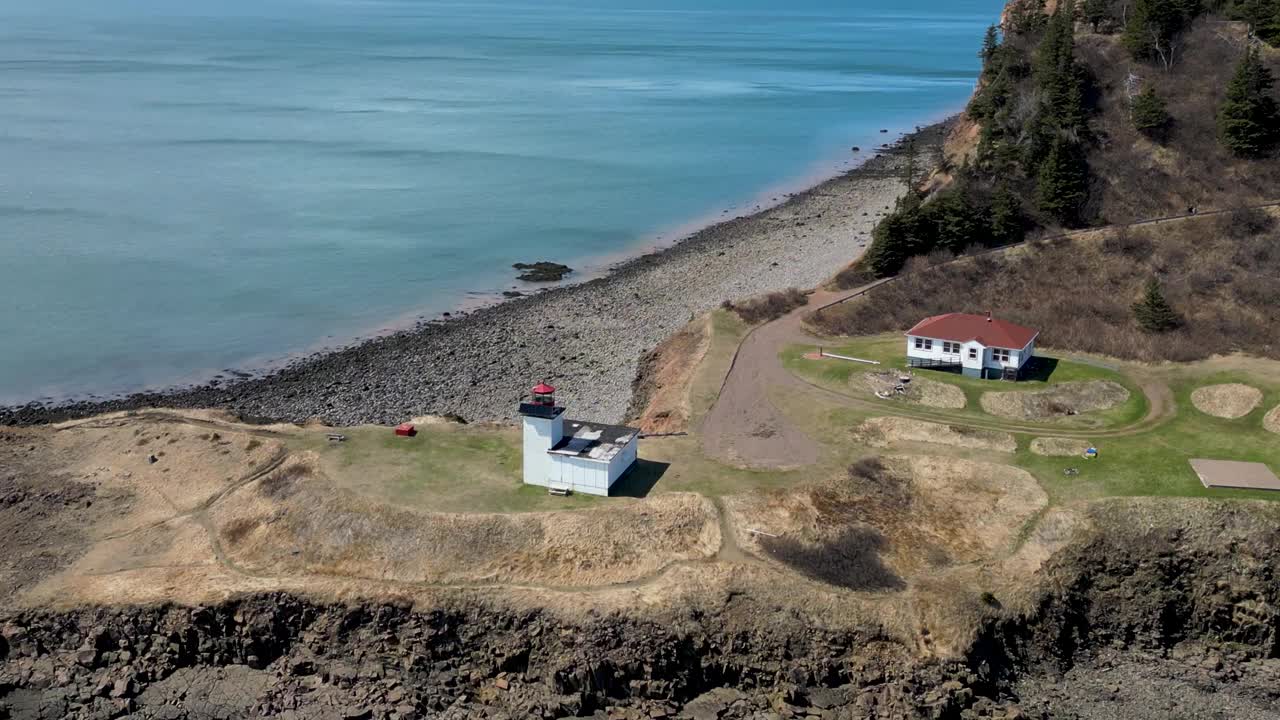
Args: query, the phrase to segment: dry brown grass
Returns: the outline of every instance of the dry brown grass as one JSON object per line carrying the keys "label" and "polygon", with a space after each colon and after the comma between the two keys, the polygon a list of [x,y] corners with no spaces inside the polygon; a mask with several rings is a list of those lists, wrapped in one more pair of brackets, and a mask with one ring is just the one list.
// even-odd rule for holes
{"label": "dry brown grass", "polygon": [[1243,417],[1253,411],[1262,400],[1263,393],[1257,388],[1237,383],[1227,383],[1197,388],[1191,395],[1192,402],[1197,409],[1212,416],[1229,419],[1235,419]]}
{"label": "dry brown grass", "polygon": [[902,589],[920,582],[934,582],[950,570],[965,572],[964,565],[997,560],[1010,550],[1022,524],[1047,503],[1047,496],[1029,473],[1009,466],[951,458],[895,456],[863,459],[851,466],[844,478],[801,489],[790,488],[734,499],[734,509],[745,526],[758,528],[780,537],[756,536],[747,542],[757,544],[764,554],[813,579],[846,588],[875,591]]}
{"label": "dry brown grass", "polygon": [[765,295],[736,302],[727,300],[722,304],[723,308],[734,312],[745,322],[752,325],[776,319],[797,308],[806,304],[808,298],[804,292],[796,288],[790,288],[785,290],[772,292]]}
{"label": "dry brown grass", "polygon": [[[1259,229],[1255,212],[1201,217],[1127,229],[1097,231],[1078,238],[1047,241],[997,254],[981,255],[907,274],[859,298],[812,316],[811,325],[829,335],[862,335],[905,330],[925,316],[951,312],[994,312],[1002,317],[1040,330],[1039,345],[1138,360],[1192,361],[1235,350],[1280,359],[1280,323],[1273,322],[1276,278],[1280,276],[1280,232],[1273,218]],[[1148,278],[1159,276],[1167,298],[1186,320],[1182,328],[1153,335],[1139,330],[1131,310]]]}
{"label": "dry brown grass", "polygon": [[981,449],[1012,453],[1016,451],[1016,440],[1009,433],[942,424],[898,417],[876,417],[867,420],[852,431],[856,438],[873,447],[890,447],[902,443],[928,443],[970,449]]}
{"label": "dry brown grass", "polygon": [[1062,383],[1040,391],[984,392],[979,400],[984,412],[1002,417],[1020,420],[1046,420],[1113,408],[1127,401],[1130,395],[1127,389],[1115,382],[1104,380],[1092,380]]}
{"label": "dry brown grass", "polygon": [[710,345],[711,333],[711,316],[706,315],[687,325],[642,358],[632,388],[632,404],[628,414],[634,424],[647,433],[670,433],[687,431],[691,412],[690,391],[698,368]]}
{"label": "dry brown grass", "polygon": [[1092,446],[1091,441],[1069,438],[1045,437],[1032,439],[1030,446],[1031,451],[1035,454],[1043,456],[1058,457],[1082,456],[1087,449]]}
{"label": "dry brown grass", "polygon": [[[1168,73],[1154,64],[1135,63],[1120,45],[1120,36],[1085,35],[1078,40],[1078,56],[1094,77],[1097,111],[1089,122],[1097,139],[1087,160],[1096,179],[1091,188],[1091,214],[1106,223],[1119,223],[1186,212],[1188,206],[1205,210],[1274,200],[1280,183],[1280,162],[1243,160],[1232,156],[1217,138],[1216,115],[1232,72],[1245,50],[1247,29],[1242,23],[1224,23],[1205,18],[1196,22],[1184,38],[1179,60]],[[1140,77],[1142,85],[1153,87],[1166,101],[1174,121],[1163,143],[1156,143],[1137,132],[1129,119],[1126,80],[1130,72]],[[1274,72],[1280,72],[1280,54],[1263,54]]]}
{"label": "dry brown grass", "polygon": [[1264,417],[1263,422],[1263,428],[1270,432],[1280,434],[1280,404],[1271,409]]}
{"label": "dry brown grass", "polygon": [[[960,409],[966,407],[966,400],[963,390],[953,385],[924,378],[917,375],[908,383],[904,383],[908,391],[904,394],[894,394],[893,399],[900,399],[910,403],[931,407],[949,409]],[[900,371],[866,372],[859,378],[865,388],[873,393],[880,392],[893,393],[902,376]]]}
{"label": "dry brown grass", "polygon": [[585,587],[639,580],[678,560],[710,557],[720,545],[714,509],[707,500],[692,494],[675,493],[583,511],[514,514],[417,512],[379,502],[333,484],[305,454],[264,480],[231,494],[216,505],[212,518],[231,561],[257,575],[289,577],[330,577],[427,584],[521,583]]}

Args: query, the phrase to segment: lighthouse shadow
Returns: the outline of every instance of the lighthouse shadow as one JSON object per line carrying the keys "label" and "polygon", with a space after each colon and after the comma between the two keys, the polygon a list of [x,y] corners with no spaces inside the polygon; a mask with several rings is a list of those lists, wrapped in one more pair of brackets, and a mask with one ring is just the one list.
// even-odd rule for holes
{"label": "lighthouse shadow", "polygon": [[610,496],[640,498],[646,497],[669,468],[671,464],[662,462],[643,459],[638,459],[629,471],[616,481],[610,490]]}

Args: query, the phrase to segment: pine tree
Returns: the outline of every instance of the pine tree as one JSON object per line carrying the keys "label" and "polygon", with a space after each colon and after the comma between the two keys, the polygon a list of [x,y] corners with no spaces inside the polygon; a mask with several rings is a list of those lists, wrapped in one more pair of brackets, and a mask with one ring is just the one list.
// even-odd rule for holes
{"label": "pine tree", "polygon": [[993,24],[988,27],[985,34],[982,47],[979,56],[983,61],[983,68],[984,76],[994,71],[993,65],[1000,45],[1000,40],[997,26]]}
{"label": "pine tree", "polygon": [[1089,23],[1094,32],[1099,32],[1101,26],[1110,19],[1110,14],[1107,0],[1086,0],[1083,7],[1083,17],[1085,21]]}
{"label": "pine tree", "polygon": [[1125,46],[1136,59],[1145,60],[1159,59],[1167,70],[1174,65],[1178,35],[1201,11],[1198,0],[1135,0],[1130,11],[1122,40]]}
{"label": "pine tree", "polygon": [[1163,332],[1177,328],[1182,324],[1182,318],[1164,297],[1159,281],[1153,277],[1147,281],[1142,299],[1133,305],[1133,312],[1139,326],[1144,330],[1150,332]]}
{"label": "pine tree", "polygon": [[985,243],[986,226],[978,210],[961,191],[951,190],[939,194],[922,206],[921,215],[923,223],[925,245],[918,250],[921,255],[942,246],[958,253],[971,245]]}
{"label": "pine tree", "polygon": [[1250,27],[1257,36],[1272,46],[1280,45],[1280,3],[1275,0],[1244,0],[1239,6],[1234,16],[1249,23]]}
{"label": "pine tree", "polygon": [[1226,97],[1218,115],[1218,128],[1223,143],[1234,153],[1243,157],[1260,157],[1267,154],[1280,138],[1280,111],[1274,98],[1269,95],[1273,80],[1270,72],[1262,62],[1257,48],[1250,48],[1240,62],[1232,79],[1228,85]]}
{"label": "pine tree", "polygon": [[918,255],[923,248],[920,238],[920,199],[911,192],[900,200],[892,213],[881,220],[872,231],[873,239],[864,257],[867,269],[876,277],[885,277],[896,274],[911,256]]}
{"label": "pine tree", "polygon": [[1044,108],[1049,122],[1059,129],[1077,133],[1085,132],[1087,128],[1085,118],[1082,72],[1074,57],[1074,5],[1068,0],[1061,3],[1051,18],[1043,40],[1037,52],[1034,74],[1037,86],[1045,92]]}
{"label": "pine tree", "polygon": [[1061,137],[1056,137],[1038,171],[1037,202],[1040,209],[1063,224],[1072,225],[1077,222],[1087,196],[1088,170],[1082,152],[1076,144]]}
{"label": "pine tree", "polygon": [[1164,101],[1151,87],[1148,87],[1133,99],[1131,106],[1131,119],[1136,129],[1145,135],[1155,138],[1162,138],[1170,123],[1171,119]]}
{"label": "pine tree", "polygon": [[992,243],[998,245],[1009,244],[1021,240],[1024,233],[1023,220],[1021,208],[1018,198],[1010,191],[1007,185],[1002,183],[994,193],[988,211],[987,224]]}

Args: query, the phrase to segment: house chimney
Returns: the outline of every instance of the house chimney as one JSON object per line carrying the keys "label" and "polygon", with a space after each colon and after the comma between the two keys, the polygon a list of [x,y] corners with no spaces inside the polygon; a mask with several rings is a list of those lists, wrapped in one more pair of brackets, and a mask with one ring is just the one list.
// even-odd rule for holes
{"label": "house chimney", "polygon": [[992,311],[989,310],[987,314],[987,321],[991,323],[993,319],[992,315]]}

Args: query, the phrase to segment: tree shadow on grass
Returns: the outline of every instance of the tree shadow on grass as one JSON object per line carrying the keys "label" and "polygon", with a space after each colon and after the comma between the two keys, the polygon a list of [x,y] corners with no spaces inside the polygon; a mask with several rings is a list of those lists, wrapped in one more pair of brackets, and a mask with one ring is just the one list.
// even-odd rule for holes
{"label": "tree shadow on grass", "polygon": [[880,552],[887,544],[883,535],[872,527],[852,527],[822,544],[810,545],[788,537],[773,538],[765,536],[760,538],[762,547],[780,561],[809,578],[847,589],[866,591],[904,589],[905,583],[881,561]]}
{"label": "tree shadow on grass", "polygon": [[642,498],[648,495],[670,466],[668,463],[642,459],[638,459],[635,463],[610,489],[609,495],[616,497],[623,497]]}

